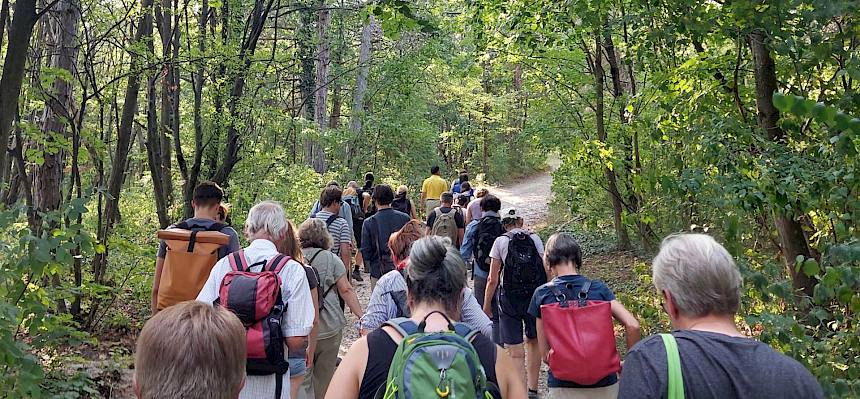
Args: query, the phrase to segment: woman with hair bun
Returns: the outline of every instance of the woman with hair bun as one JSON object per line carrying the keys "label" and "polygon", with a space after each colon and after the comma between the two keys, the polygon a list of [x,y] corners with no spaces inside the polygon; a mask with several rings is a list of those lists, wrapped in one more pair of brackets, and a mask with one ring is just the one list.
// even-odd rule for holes
{"label": "woman with hair bun", "polygon": [[[405,272],[408,289],[408,301],[412,321],[419,323],[426,322],[426,332],[447,331],[449,320],[459,320],[467,282],[465,265],[457,250],[453,248],[448,240],[440,237],[425,237],[413,243]],[[403,337],[391,325],[374,330],[354,343],[339,366],[330,385],[338,388],[330,390],[325,397],[332,399],[371,399],[384,386],[397,348]],[[477,334],[471,342],[485,371],[494,398],[507,398],[518,399],[526,397],[526,390],[514,370],[512,361],[508,355],[483,334]]]}
{"label": "woman with hair bun", "polygon": [[[392,234],[388,242],[389,247],[396,269],[382,276],[373,291],[365,315],[360,321],[361,334],[364,335],[380,327],[386,321],[399,317],[409,316],[409,309],[407,305],[407,287],[405,275],[405,271],[410,263],[410,251],[414,243],[425,235],[426,229],[422,223],[417,220],[411,220],[398,231]],[[472,328],[490,337],[492,330],[492,323],[482,310],[468,286],[464,291],[462,297],[461,320]]]}

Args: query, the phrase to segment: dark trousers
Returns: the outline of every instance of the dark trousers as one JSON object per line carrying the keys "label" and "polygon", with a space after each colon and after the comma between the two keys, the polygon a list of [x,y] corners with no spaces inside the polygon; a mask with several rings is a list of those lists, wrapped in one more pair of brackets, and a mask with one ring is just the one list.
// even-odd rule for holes
{"label": "dark trousers", "polygon": [[[492,311],[492,315],[491,319],[492,323],[492,341],[500,345],[502,344],[500,332],[498,296],[494,294],[491,305]],[[479,304],[483,307],[485,294],[487,283],[487,279],[476,276],[474,278],[474,289],[473,291]]]}

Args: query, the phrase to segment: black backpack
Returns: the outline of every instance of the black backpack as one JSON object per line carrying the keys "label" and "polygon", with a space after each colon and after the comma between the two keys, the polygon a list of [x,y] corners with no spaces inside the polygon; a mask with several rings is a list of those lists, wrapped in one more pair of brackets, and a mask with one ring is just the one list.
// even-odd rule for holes
{"label": "black backpack", "polygon": [[496,239],[504,233],[500,218],[493,216],[484,216],[479,221],[475,231],[475,245],[473,249],[473,254],[475,261],[480,269],[486,272],[490,271],[490,253]]}
{"label": "black backpack", "polygon": [[408,198],[405,195],[401,196],[397,196],[391,204],[391,208],[411,216],[411,204]]}
{"label": "black backpack", "polygon": [[[396,308],[396,318],[411,317],[411,313],[409,307],[408,308],[407,294],[406,290],[399,290],[395,291],[391,291],[387,294],[392,298]],[[400,271],[400,272],[403,277],[405,281],[406,278],[406,273],[405,269]]]}
{"label": "black backpack", "polygon": [[513,302],[529,302],[536,289],[547,282],[547,278],[542,259],[530,235],[525,232],[519,232],[510,236],[507,256],[504,262],[502,288],[505,296]]}
{"label": "black backpack", "polygon": [[365,216],[361,205],[362,201],[359,193],[359,198],[353,198],[345,199],[343,202],[348,206],[351,211],[353,222],[355,224],[360,224],[364,222]]}

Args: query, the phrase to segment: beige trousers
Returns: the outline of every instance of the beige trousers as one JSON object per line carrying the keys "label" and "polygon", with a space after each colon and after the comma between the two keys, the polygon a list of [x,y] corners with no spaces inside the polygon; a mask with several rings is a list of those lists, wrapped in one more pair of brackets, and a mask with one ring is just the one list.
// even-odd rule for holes
{"label": "beige trousers", "polygon": [[425,209],[426,213],[425,216],[429,216],[436,208],[440,207],[441,203],[441,201],[437,199],[427,199],[425,203]]}
{"label": "beige trousers", "polygon": [[298,399],[320,399],[324,398],[336,368],[337,357],[344,333],[342,331],[334,336],[327,338],[318,340],[316,349],[314,353],[314,363],[312,367],[308,369],[303,382],[299,390]]}
{"label": "beige trousers", "polygon": [[593,388],[549,388],[549,399],[616,399],[619,392],[619,384],[617,383],[607,387]]}

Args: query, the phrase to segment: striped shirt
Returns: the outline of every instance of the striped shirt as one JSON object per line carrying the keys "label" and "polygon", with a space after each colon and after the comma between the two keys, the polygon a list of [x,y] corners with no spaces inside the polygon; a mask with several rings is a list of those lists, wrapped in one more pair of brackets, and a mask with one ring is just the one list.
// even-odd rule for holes
{"label": "striped shirt", "polygon": [[[385,322],[397,317],[397,307],[391,293],[399,291],[405,291],[407,288],[405,280],[399,271],[395,270],[384,274],[378,281],[372,294],[365,314],[360,323],[360,328],[369,331],[379,328]],[[492,337],[492,322],[483,311],[469,288],[465,288],[463,294],[464,298],[461,313],[461,321],[473,329],[478,330],[487,337]]]}
{"label": "striped shirt", "polygon": [[[328,226],[328,230],[332,238],[333,248],[330,249],[335,255],[340,256],[340,245],[346,243],[344,244],[352,245],[353,241],[353,232],[346,220],[342,217],[339,217]],[[325,222],[334,214],[324,210],[317,213],[315,217]]]}
{"label": "striped shirt", "polygon": [[[282,329],[285,337],[304,337],[310,333],[315,315],[315,311],[304,267],[297,262],[291,260],[279,273],[282,283],[281,290],[286,309],[282,322]],[[247,375],[244,387],[240,393],[239,399],[264,398],[270,398],[275,396],[275,375]],[[219,296],[219,291],[222,280],[231,269],[228,258],[222,258],[214,266],[207,281],[197,297],[198,301],[212,304]],[[244,253],[249,265],[259,262],[265,262],[277,256],[278,252],[274,243],[260,238],[252,242],[249,247],[245,248]],[[283,387],[281,399],[289,399],[290,376],[286,374],[283,378]],[[253,266],[252,271],[259,272],[262,266]]]}

